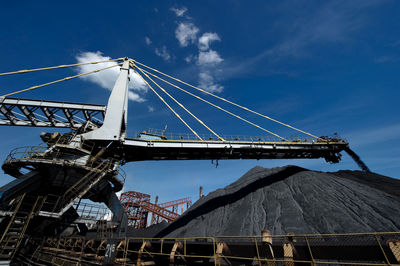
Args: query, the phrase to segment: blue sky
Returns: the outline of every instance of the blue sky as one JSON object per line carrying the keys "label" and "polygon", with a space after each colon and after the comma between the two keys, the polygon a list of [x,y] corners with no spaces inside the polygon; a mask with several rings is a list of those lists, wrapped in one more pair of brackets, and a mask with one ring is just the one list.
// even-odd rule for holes
{"label": "blue sky", "polygon": [[[320,136],[337,133],[349,141],[351,146],[375,173],[400,178],[400,130],[399,105],[400,27],[398,16],[400,5],[398,1],[355,0],[351,1],[190,1],[32,1],[4,2],[0,11],[0,72],[72,63],[93,58],[115,58],[127,56],[132,58],[231,100]],[[129,177],[124,190],[134,190],[160,196],[160,202],[188,196],[197,199],[200,184],[207,193],[231,183],[254,166],[272,167],[293,164],[314,170],[329,171],[358,168],[346,154],[340,164],[330,165],[321,160],[260,160],[220,161],[217,169],[210,161],[175,161],[129,163],[124,168]],[[131,133],[151,128],[163,129],[168,124],[168,132],[188,132],[149,90],[137,82],[131,84],[128,129]],[[73,80],[19,95],[24,98],[106,104],[115,73],[110,72],[90,78]],[[218,133],[260,136],[265,133],[169,88],[171,92]],[[14,76],[0,77],[0,89],[5,93],[72,75],[86,69],[64,69]],[[4,160],[10,150],[16,147],[41,143],[39,133],[46,129],[2,127],[0,131],[0,160]],[[296,133],[226,105],[221,105],[283,136],[296,136]],[[0,173],[0,185],[12,181],[10,177]],[[207,132],[188,118],[191,125],[202,134]]]}

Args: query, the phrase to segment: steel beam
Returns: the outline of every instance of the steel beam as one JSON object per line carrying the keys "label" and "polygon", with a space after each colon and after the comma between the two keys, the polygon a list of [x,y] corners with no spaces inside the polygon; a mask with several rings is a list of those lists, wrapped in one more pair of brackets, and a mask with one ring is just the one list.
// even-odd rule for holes
{"label": "steel beam", "polygon": [[102,125],[104,114],[106,110],[106,106],[102,105],[97,105],[73,103],[51,101],[24,99],[8,98],[0,99],[0,125],[15,126],[46,127],[69,128],[75,129],[81,126],[89,120],[99,125]]}
{"label": "steel beam", "polygon": [[103,125],[99,128],[89,132],[82,134],[82,138],[89,140],[106,140],[110,141],[123,140],[126,135],[127,112],[128,104],[128,95],[129,73],[129,60],[126,58],[121,68],[120,73],[115,83],[108,101],[107,108],[107,112],[106,112]]}
{"label": "steel beam", "polygon": [[131,161],[154,160],[191,160],[214,159],[285,159],[308,158],[324,158],[330,162],[339,162],[340,158],[340,152],[349,146],[347,142],[333,142],[329,143],[321,142],[271,142],[229,141],[225,142],[219,141],[196,141],[152,140],[126,139],[123,144],[124,158],[127,162]]}

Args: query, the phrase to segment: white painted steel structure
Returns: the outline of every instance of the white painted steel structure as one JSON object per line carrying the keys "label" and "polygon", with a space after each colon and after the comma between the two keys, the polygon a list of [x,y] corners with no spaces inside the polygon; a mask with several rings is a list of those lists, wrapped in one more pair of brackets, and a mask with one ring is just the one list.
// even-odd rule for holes
{"label": "white painted steel structure", "polygon": [[15,126],[53,127],[60,128],[77,128],[89,121],[91,121],[97,124],[102,124],[106,109],[106,106],[100,105],[85,104],[61,102],[38,100],[7,98],[2,98],[0,101],[0,125]]}
{"label": "white painted steel structure", "polygon": [[[114,156],[125,161],[158,160],[188,160],[211,159],[259,159],[300,158],[324,158],[330,162],[340,162],[340,152],[348,147],[348,143],[339,139],[318,139],[313,142],[307,141],[299,141],[291,142],[286,140],[278,141],[262,141],[208,140],[199,139],[187,140],[171,140],[163,137],[159,139],[141,137],[127,138],[128,88],[130,67],[135,67],[130,58],[124,58],[120,72],[108,101],[107,107],[99,105],[92,105],[29,100],[9,99],[7,98],[0,100],[0,113],[4,116],[0,118],[0,125],[31,126],[58,127],[65,127],[75,129],[90,121],[95,122],[99,127],[87,132],[77,135],[74,140],[75,144],[82,141],[91,141],[97,143],[98,147],[104,147],[105,155]],[[95,114],[100,114],[104,119],[93,120]],[[45,114],[40,117],[36,115],[37,108]],[[83,113],[83,119],[77,120],[77,113]],[[15,108],[19,109],[22,113],[17,118]],[[64,113],[63,119],[55,113]]]}

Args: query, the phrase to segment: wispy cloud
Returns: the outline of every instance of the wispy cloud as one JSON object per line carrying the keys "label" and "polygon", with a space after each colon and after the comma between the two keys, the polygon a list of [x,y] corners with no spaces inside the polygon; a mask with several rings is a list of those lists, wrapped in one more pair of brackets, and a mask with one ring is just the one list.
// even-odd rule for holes
{"label": "wispy cloud", "polygon": [[215,51],[210,49],[211,50],[205,51],[200,51],[198,56],[197,63],[198,65],[203,66],[213,66],[222,62],[223,60],[219,54]]}
{"label": "wispy cloud", "polygon": [[170,54],[167,50],[166,46],[164,44],[161,49],[155,48],[155,53],[166,61],[169,61],[171,59],[171,55]]}
{"label": "wispy cloud", "polygon": [[[107,69],[99,72],[84,76],[80,77],[81,79],[89,81],[94,83],[107,90],[112,90],[115,82],[120,72],[118,66],[113,68]],[[129,92],[128,96],[131,101],[141,102],[145,101],[142,95],[147,92],[147,86],[139,76],[135,73],[131,71],[130,75]],[[103,56],[102,52],[99,51],[95,52],[85,52],[81,53],[76,56],[77,63],[81,63],[88,62],[110,60],[111,58],[107,56]],[[103,68],[110,66],[115,65],[115,62],[107,62],[103,63],[78,66],[76,69],[78,73],[84,73],[96,70],[96,69]]]}
{"label": "wispy cloud", "polygon": [[189,55],[187,56],[183,59],[187,62],[185,63],[190,63],[194,60],[195,56],[193,55]]}
{"label": "wispy cloud", "polygon": [[[276,38],[276,42],[268,48],[254,56],[245,60],[229,64],[224,71],[227,76],[233,76],[242,75],[255,70],[257,65],[262,61],[264,65],[274,70],[276,70],[278,65],[283,62],[287,62],[288,58],[292,59],[300,59],[312,55],[314,47],[329,44],[341,44],[353,40],[354,36],[369,23],[369,11],[388,1],[372,0],[354,0],[352,1],[340,0],[324,1],[317,5],[308,5],[301,1],[280,2],[278,9],[283,14],[291,14],[290,20],[287,16],[282,15],[280,20],[276,21],[274,24],[279,26],[279,30],[282,34]],[[293,10],[297,11],[293,17]],[[381,60],[386,60],[390,58],[381,58]],[[274,74],[274,71],[269,71],[268,73]],[[282,72],[278,70],[278,74]]]}
{"label": "wispy cloud", "polygon": [[[352,113],[361,113],[369,106],[370,102],[364,99],[361,101],[355,102],[351,100],[343,100],[339,101],[333,105],[329,106],[325,106],[321,112],[316,112],[306,118],[295,121],[299,125],[306,125],[304,126],[316,124],[320,126],[335,123],[334,119],[342,116],[346,116]],[[304,99],[301,100],[304,102]]]}
{"label": "wispy cloud", "polygon": [[400,57],[396,55],[384,55],[386,56],[381,56],[376,58],[374,61],[377,63],[391,63],[400,61]]}
{"label": "wispy cloud", "polygon": [[183,8],[170,8],[171,11],[175,13],[176,16],[181,17],[184,15],[187,10],[187,8],[185,7],[181,7]]}
{"label": "wispy cloud", "polygon": [[[221,92],[224,87],[218,83],[218,78],[217,73],[221,72],[221,68],[220,64],[224,60],[218,52],[210,48],[211,43],[222,40],[216,32],[206,32],[201,35],[199,39],[197,36],[201,30],[192,22],[179,22],[175,31],[175,35],[181,47],[185,47],[197,44],[198,51],[198,55],[192,54],[186,56],[184,60],[189,64],[193,64],[193,67],[197,69],[198,73],[198,86],[205,90],[212,92]],[[187,10],[186,8],[179,10],[170,8],[175,12],[178,17],[182,17]]]}
{"label": "wispy cloud", "polygon": [[203,70],[203,71],[199,73],[199,87],[210,92],[222,92],[222,91],[224,87],[216,82],[214,77],[211,73],[211,72],[207,70]]}
{"label": "wispy cloud", "polygon": [[198,42],[199,48],[201,51],[208,50],[211,43],[215,41],[221,41],[221,40],[217,33],[212,33],[208,32],[206,33],[205,33],[200,37]]}
{"label": "wispy cloud", "polygon": [[160,57],[165,61],[170,61],[171,58],[174,58],[174,56],[170,53],[165,45],[162,45],[161,48],[156,47],[155,49],[153,44],[152,46],[153,41],[152,43],[151,39],[147,36],[145,38],[146,45],[150,47],[153,47],[154,49],[155,54]]}
{"label": "wispy cloud", "polygon": [[151,39],[150,38],[146,36],[145,39],[146,44],[149,45],[152,43]]}
{"label": "wispy cloud", "polygon": [[400,40],[394,42],[390,45],[393,47],[395,47],[400,46]]}
{"label": "wispy cloud", "polygon": [[179,42],[182,47],[187,47],[190,43],[194,43],[196,41],[198,32],[199,32],[199,28],[194,25],[193,23],[189,22],[182,22],[180,23],[179,23],[177,29],[176,27],[175,35]]}
{"label": "wispy cloud", "polygon": [[389,125],[377,128],[373,128],[356,131],[343,134],[345,136],[351,139],[351,145],[355,147],[367,146],[395,140],[400,140],[400,124],[392,124],[394,125]]}
{"label": "wispy cloud", "polygon": [[210,49],[207,51],[201,51],[200,49],[197,59],[196,63],[199,67],[200,72],[198,76],[199,80],[199,87],[210,92],[219,93],[223,91],[224,87],[217,82],[217,77],[216,73],[222,71],[217,67],[223,60],[219,54],[215,51]]}
{"label": "wispy cloud", "polygon": [[302,56],[308,47],[315,44],[319,44],[341,42],[348,40],[354,32],[360,29],[366,25],[366,21],[365,12],[369,9],[383,2],[375,0],[355,0],[353,1],[325,1],[323,5],[320,5],[312,11],[313,15],[310,16],[310,10],[305,10],[309,16],[301,15],[294,19],[294,23],[287,28],[287,36],[274,47],[266,51],[265,55],[282,56]]}

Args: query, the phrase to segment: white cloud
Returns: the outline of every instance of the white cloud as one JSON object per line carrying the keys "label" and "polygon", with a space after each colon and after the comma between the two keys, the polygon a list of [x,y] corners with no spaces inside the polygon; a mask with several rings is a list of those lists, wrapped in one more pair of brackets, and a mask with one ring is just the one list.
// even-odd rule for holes
{"label": "white cloud", "polygon": [[149,37],[146,36],[145,39],[146,44],[149,45],[152,43],[152,42]]}
{"label": "white cloud", "polygon": [[155,51],[156,55],[160,56],[161,57],[166,61],[169,61],[171,57],[171,56],[167,50],[165,45],[160,49],[156,48]]}
{"label": "white cloud", "polygon": [[211,42],[216,41],[221,41],[221,40],[217,33],[212,33],[209,32],[205,33],[200,37],[198,41],[198,45],[200,50],[204,51],[208,49]]}
{"label": "white cloud", "polygon": [[174,12],[177,15],[175,16],[182,17],[187,10],[187,8],[185,7],[181,7],[183,8],[178,9],[180,8],[170,8],[170,10]]}
{"label": "white cloud", "polygon": [[204,71],[199,73],[199,87],[203,89],[213,93],[216,92],[218,93],[222,91],[224,87],[216,83],[215,80],[214,76],[208,71]]}
{"label": "white cloud", "polygon": [[138,94],[134,92],[130,91],[128,93],[128,99],[134,101],[139,102],[143,102],[146,100],[143,98]]}
{"label": "white cloud", "polygon": [[152,106],[149,106],[147,107],[149,112],[154,112],[155,110],[156,109]]}
{"label": "white cloud", "polygon": [[375,128],[371,128],[358,131],[354,132],[345,133],[343,135],[349,138],[349,141],[352,147],[356,147],[372,145],[391,141],[400,140],[400,124],[392,124],[394,125],[389,125]]}
{"label": "white cloud", "polygon": [[185,63],[191,63],[193,61],[194,57],[193,55],[188,55],[187,58],[186,56],[184,60],[187,62]]}
{"label": "white cloud", "polygon": [[[197,35],[200,29],[190,22],[180,22],[175,30],[175,34],[182,48],[183,47],[197,43],[199,53],[197,57],[192,54],[185,57],[184,59],[188,64],[195,63],[199,72],[198,77],[198,86],[208,91],[216,93],[221,92],[224,87],[216,82],[217,80],[215,73],[221,70],[216,67],[224,60],[217,51],[210,49],[210,44],[215,41],[222,41],[217,33],[205,32],[198,40]],[[182,16],[186,11],[185,9],[182,14],[178,13],[174,10],[178,16]]]}
{"label": "white cloud", "polygon": [[205,51],[200,51],[197,60],[197,64],[202,66],[207,65],[215,65],[221,63],[223,60],[220,56],[216,51],[209,49],[211,50]]}
{"label": "white cloud", "polygon": [[281,60],[285,62],[287,57],[301,58],[309,55],[312,51],[312,47],[316,45],[333,44],[339,44],[353,39],[354,33],[368,24],[368,11],[385,2],[377,0],[354,0],[352,1],[322,1],[315,10],[304,8],[304,4],[300,1],[294,1],[290,6],[282,1],[283,5],[279,7],[286,13],[289,14],[286,9],[294,10],[298,10],[298,14],[287,19],[287,16],[281,16],[282,20],[278,22],[280,31],[286,32],[285,36],[279,40],[275,46],[264,51],[255,57],[247,64],[242,67],[243,70],[249,69],[248,65],[253,65],[266,57],[270,58],[269,62],[277,62]]}
{"label": "white cloud", "polygon": [[175,35],[179,42],[182,47],[186,47],[189,43],[194,43],[197,37],[197,32],[198,34],[199,30],[193,23],[190,23],[180,22],[175,32]]}
{"label": "white cloud", "polygon": [[[112,89],[120,71],[118,66],[113,68],[107,69],[99,72],[83,76],[79,78],[89,81],[94,83],[107,90],[112,90]],[[143,102],[145,100],[138,94],[147,92],[147,86],[143,81],[137,74],[130,70],[129,99],[135,101],[139,102]],[[103,56],[101,52],[97,51],[98,52],[83,52],[76,56],[77,63],[82,63],[86,62],[99,61],[109,60],[112,58],[105,56]],[[84,73],[96,70],[96,69],[108,67],[117,64],[114,62],[104,62],[106,63],[93,64],[78,66],[76,71],[79,73]],[[132,92],[132,90],[135,91],[137,92]]]}

